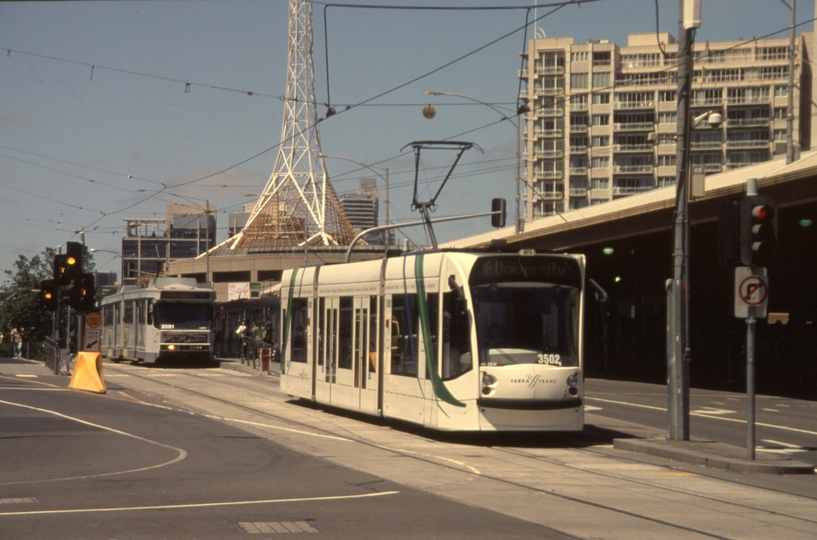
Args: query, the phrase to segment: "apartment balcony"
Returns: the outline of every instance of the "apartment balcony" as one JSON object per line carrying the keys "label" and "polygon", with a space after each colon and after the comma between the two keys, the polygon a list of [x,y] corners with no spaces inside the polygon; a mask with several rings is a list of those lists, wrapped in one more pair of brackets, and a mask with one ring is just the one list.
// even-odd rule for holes
{"label": "apartment balcony", "polygon": [[563,137],[563,129],[535,129],[535,136],[539,138],[542,137]]}
{"label": "apartment balcony", "polygon": [[570,111],[574,112],[585,111],[589,110],[589,106],[588,103],[574,103],[570,102],[569,107]]}
{"label": "apartment balcony", "polygon": [[723,103],[723,98],[717,97],[719,98],[705,98],[691,99],[690,104],[691,107],[704,107],[721,106]]}
{"label": "apartment balcony", "polygon": [[700,141],[696,142],[694,141],[690,143],[690,150],[708,150],[721,149],[723,143],[720,141]]}
{"label": "apartment balcony", "polygon": [[574,125],[570,125],[570,132],[571,134],[580,133],[587,133],[588,129],[588,126],[583,124],[578,124]]}
{"label": "apartment balcony", "polygon": [[632,195],[652,191],[654,188],[650,186],[645,186],[625,187],[613,186],[613,196],[621,196]]}
{"label": "apartment balcony", "polygon": [[727,98],[727,104],[731,105],[748,104],[769,104],[771,101],[771,97],[767,95],[768,96],[730,97]]}
{"label": "apartment balcony", "polygon": [[565,92],[564,87],[535,87],[534,91],[535,95],[540,96],[552,96],[563,95]]}
{"label": "apartment balcony", "polygon": [[731,170],[745,167],[752,166],[759,164],[761,162],[729,162],[725,165],[727,170]]}
{"label": "apartment balcony", "polygon": [[646,144],[619,144],[613,145],[613,151],[618,153],[635,152],[652,152],[654,148],[654,145],[645,143]]}
{"label": "apartment balcony", "polygon": [[533,176],[534,180],[538,181],[545,180],[561,180],[564,176],[564,172],[560,170],[551,170],[547,171],[534,171]]}
{"label": "apartment balcony", "polygon": [[587,167],[571,167],[569,170],[569,174],[572,175],[585,175],[589,172]]}
{"label": "apartment balcony", "polygon": [[564,116],[564,108],[536,108],[536,115],[539,117],[560,117]]}
{"label": "apartment balcony", "polygon": [[563,66],[536,66],[535,70],[537,75],[564,75],[565,70]]}
{"label": "apartment balcony", "polygon": [[519,70],[518,71],[518,78],[525,79],[529,78],[528,77],[529,71],[527,68],[523,68]]}
{"label": "apartment balcony", "polygon": [[570,189],[569,187],[569,195],[572,197],[586,197],[588,193],[588,189],[586,188],[575,188],[571,187]]}
{"label": "apartment balcony", "polygon": [[651,164],[643,164],[639,165],[613,165],[613,174],[652,174],[654,170],[654,166]]}
{"label": "apartment balcony", "polygon": [[554,200],[562,200],[564,197],[564,193],[560,191],[535,191],[533,196],[539,200],[551,201]]}
{"label": "apartment balcony", "polygon": [[588,151],[588,147],[584,145],[571,145],[569,148],[569,153],[572,154],[586,154]]}
{"label": "apartment balcony", "polygon": [[632,123],[617,123],[613,124],[614,130],[619,131],[653,131],[655,123],[651,122],[636,122]]}
{"label": "apartment balcony", "polygon": [[614,102],[613,106],[615,110],[622,110],[645,109],[654,109],[654,101],[650,100],[651,101],[642,101],[634,102],[624,101]]}
{"label": "apartment balcony", "polygon": [[692,167],[702,167],[705,173],[717,173],[723,171],[723,165],[720,163],[714,163],[694,164],[693,162]]}
{"label": "apartment balcony", "polygon": [[729,119],[725,122],[727,127],[744,127],[767,126],[771,123],[769,118],[751,118],[749,119]]}
{"label": "apartment balcony", "polygon": [[745,140],[730,140],[726,142],[727,149],[740,149],[763,148],[768,148],[771,143],[767,140],[756,140],[749,139]]}
{"label": "apartment balcony", "polygon": [[560,159],[564,157],[564,150],[534,150],[534,159]]}

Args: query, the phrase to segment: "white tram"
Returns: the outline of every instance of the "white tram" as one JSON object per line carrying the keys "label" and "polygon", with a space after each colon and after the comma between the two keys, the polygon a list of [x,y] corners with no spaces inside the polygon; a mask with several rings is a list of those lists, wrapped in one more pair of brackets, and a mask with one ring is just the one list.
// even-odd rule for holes
{"label": "white tram", "polygon": [[126,361],[153,363],[160,359],[186,359],[204,361],[213,361],[213,311],[216,294],[210,284],[198,284],[194,278],[158,277],[150,280],[147,286],[131,285],[123,286],[115,293],[102,299],[101,306],[104,328],[101,350],[103,355],[115,362]]}
{"label": "white tram", "polygon": [[576,431],[583,429],[583,389],[582,364],[585,257],[578,255],[510,254],[450,252],[430,252],[356,263],[304,267],[283,272],[281,295],[282,390],[292,396],[375,415],[412,422],[440,430],[521,430]]}

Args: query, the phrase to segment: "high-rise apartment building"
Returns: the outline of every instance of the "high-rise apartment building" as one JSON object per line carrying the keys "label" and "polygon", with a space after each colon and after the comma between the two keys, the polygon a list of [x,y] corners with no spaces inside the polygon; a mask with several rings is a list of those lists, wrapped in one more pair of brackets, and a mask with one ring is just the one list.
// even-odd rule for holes
{"label": "high-rise apartment building", "polygon": [[[357,193],[342,194],[339,202],[356,234],[368,229],[379,225],[379,191],[376,185],[376,178],[364,177],[360,179]],[[382,231],[367,234],[363,239],[370,244],[383,245],[387,237],[391,239],[392,235]]]}
{"label": "high-rise apartment building", "polygon": [[[518,74],[527,84],[521,93],[531,109],[525,117],[526,215],[529,220],[675,184],[676,177],[677,63],[678,43],[667,33],[630,34],[626,48],[606,40],[574,45],[573,38],[546,38],[529,40],[526,68]],[[692,117],[711,111],[721,113],[723,122],[718,128],[706,124],[693,128],[689,136],[691,164],[710,174],[766,161],[786,152],[789,46],[789,38],[694,44],[693,83],[690,99]],[[796,150],[810,148],[811,74],[807,47],[812,43],[809,33],[796,38],[793,101],[793,143]]]}

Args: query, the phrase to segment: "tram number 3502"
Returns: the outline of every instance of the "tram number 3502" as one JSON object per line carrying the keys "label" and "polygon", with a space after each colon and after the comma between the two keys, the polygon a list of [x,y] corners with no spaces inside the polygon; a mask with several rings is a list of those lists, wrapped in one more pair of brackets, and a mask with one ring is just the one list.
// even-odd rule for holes
{"label": "tram number 3502", "polygon": [[541,364],[561,366],[562,365],[561,360],[559,354],[539,354],[538,358],[537,363]]}

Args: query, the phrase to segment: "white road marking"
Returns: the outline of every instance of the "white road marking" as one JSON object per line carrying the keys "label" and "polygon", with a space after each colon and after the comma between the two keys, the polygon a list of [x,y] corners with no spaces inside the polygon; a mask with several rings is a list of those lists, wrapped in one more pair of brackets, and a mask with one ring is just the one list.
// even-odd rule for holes
{"label": "white road marking", "polygon": [[778,412],[780,411],[776,409],[766,408],[762,408],[763,411],[774,412]]}
{"label": "white road marking", "polygon": [[735,414],[736,411],[724,409],[718,409],[710,407],[703,407],[702,409],[694,411],[690,411],[690,414],[703,415],[718,415]]}
{"label": "white road marking", "polygon": [[[589,397],[585,397],[585,400],[598,401],[623,405],[666,412],[666,408],[638,404],[606,399]],[[755,422],[756,426],[766,427],[817,436],[817,431],[804,430],[802,429],[759,422]],[[746,420],[725,417],[711,414],[701,414],[694,412],[690,412],[690,415],[746,424]],[[732,398],[728,398],[737,401],[737,399]]]}
{"label": "white road marking", "polygon": [[586,404],[584,408],[587,413],[587,411],[591,411],[604,410],[602,409],[604,408],[591,406]]}
{"label": "white road marking", "polygon": [[16,374],[16,377],[23,378],[38,378],[38,376],[33,374]]}
{"label": "white road marking", "polygon": [[372,493],[356,495],[279,499],[203,503],[126,507],[98,508],[55,510],[48,510],[24,512],[8,512],[0,513],[0,516],[12,516],[58,514],[73,514],[151,510],[164,510],[198,508],[250,505],[301,502],[315,502],[335,500],[346,500],[368,498],[399,494],[399,491],[387,491],[389,492]]}

